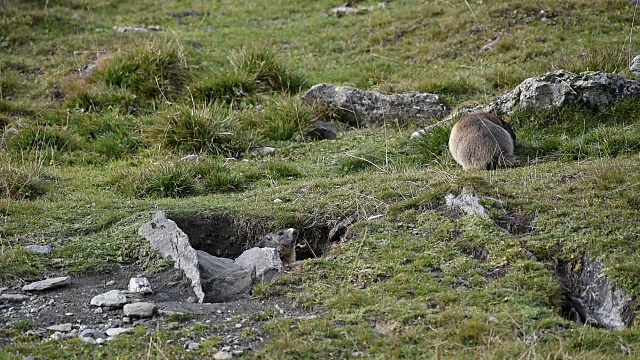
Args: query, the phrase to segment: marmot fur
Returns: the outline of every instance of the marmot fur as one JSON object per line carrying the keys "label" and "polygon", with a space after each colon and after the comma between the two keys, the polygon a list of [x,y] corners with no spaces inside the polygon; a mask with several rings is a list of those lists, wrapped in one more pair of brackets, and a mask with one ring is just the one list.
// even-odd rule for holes
{"label": "marmot fur", "polygon": [[453,126],[449,140],[449,151],[458,164],[462,165],[464,170],[475,169],[492,170],[498,168],[515,167],[520,165],[519,160],[513,154],[515,139],[515,134],[508,124],[492,114],[484,112],[477,112],[465,116]]}
{"label": "marmot fur", "polygon": [[291,228],[274,231],[266,235],[258,242],[256,246],[262,248],[274,248],[278,253],[284,265],[292,265],[296,260],[296,255],[295,251],[298,234],[298,230]]}

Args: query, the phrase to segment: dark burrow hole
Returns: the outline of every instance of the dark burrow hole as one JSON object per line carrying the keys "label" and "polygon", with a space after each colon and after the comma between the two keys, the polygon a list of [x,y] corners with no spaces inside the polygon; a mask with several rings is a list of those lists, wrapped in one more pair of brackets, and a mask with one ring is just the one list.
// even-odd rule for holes
{"label": "dark burrow hole", "polygon": [[190,243],[194,249],[204,251],[214,256],[235,259],[245,251],[253,247],[266,235],[272,231],[284,228],[295,228],[298,232],[296,251],[296,260],[320,257],[327,250],[330,242],[329,235],[331,228],[330,224],[315,224],[311,226],[304,227],[297,224],[290,224],[276,228],[265,222],[253,222],[235,218],[227,215],[199,215],[169,214],[170,218],[188,235]]}

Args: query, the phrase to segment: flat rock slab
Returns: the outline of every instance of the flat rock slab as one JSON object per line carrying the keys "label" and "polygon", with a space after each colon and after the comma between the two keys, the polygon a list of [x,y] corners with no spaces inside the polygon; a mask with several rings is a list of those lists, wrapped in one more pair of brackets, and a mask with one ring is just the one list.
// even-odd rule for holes
{"label": "flat rock slab", "polygon": [[64,324],[56,325],[47,327],[46,329],[52,331],[66,332],[70,332],[72,329],[72,324],[70,323],[66,323]]}
{"label": "flat rock slab", "polygon": [[116,337],[122,334],[133,332],[131,331],[134,329],[130,328],[110,328],[105,331],[105,332],[107,336],[112,337]]}
{"label": "flat rock slab", "polygon": [[41,291],[55,288],[66,285],[70,284],[69,277],[55,277],[57,278],[52,278],[39,281],[23,286],[22,291]]}
{"label": "flat rock slab", "polygon": [[51,254],[53,250],[51,246],[47,245],[42,246],[38,245],[29,245],[24,248],[26,252],[36,253],[46,255]]}
{"label": "flat rock slab", "polygon": [[156,310],[156,305],[152,303],[144,302],[139,302],[137,303],[133,303],[124,305],[123,311],[125,316],[145,318],[152,317]]}
{"label": "flat rock slab", "polygon": [[4,294],[0,294],[0,301],[13,302],[22,302],[30,299],[30,296],[22,294],[10,294],[2,293]]}
{"label": "flat rock slab", "polygon": [[344,122],[357,126],[367,126],[373,124],[379,124],[396,121],[403,124],[412,123],[421,124],[424,120],[443,117],[449,112],[449,108],[442,103],[438,95],[427,93],[398,94],[388,95],[370,91],[365,91],[350,87],[327,84],[317,84],[310,89],[301,97],[307,104],[330,108]]}
{"label": "flat rock slab", "polygon": [[152,220],[144,224],[139,228],[138,233],[149,241],[152,247],[158,251],[162,257],[171,257],[174,261],[174,266],[179,269],[183,270],[185,274],[191,281],[192,287],[200,303],[204,302],[205,294],[202,288],[198,260],[198,255],[195,249],[191,246],[188,236],[179,228],[175,222],[167,218],[166,213],[158,211]]}
{"label": "flat rock slab", "polygon": [[121,307],[129,302],[126,296],[118,290],[113,290],[96,296],[91,299],[90,304],[94,306],[104,306],[117,308]]}

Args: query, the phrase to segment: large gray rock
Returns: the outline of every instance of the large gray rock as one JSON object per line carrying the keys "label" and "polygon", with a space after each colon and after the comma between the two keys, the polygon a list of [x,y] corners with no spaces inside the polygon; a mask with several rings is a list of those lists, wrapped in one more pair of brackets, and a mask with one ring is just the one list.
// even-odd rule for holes
{"label": "large gray rock", "polygon": [[23,286],[22,291],[41,291],[50,289],[70,284],[69,277],[57,277],[55,278],[51,278],[36,282]]}
{"label": "large gray rock", "polygon": [[232,260],[224,258],[215,257],[203,251],[197,251],[197,256],[200,272],[202,289],[205,295],[204,302],[224,302],[233,301],[248,297],[255,280],[255,273],[253,269],[249,270],[236,263]]}
{"label": "large gray rock", "polygon": [[274,248],[261,248],[255,247],[243,252],[239,257],[235,259],[235,263],[250,271],[255,271],[257,281],[267,282],[271,281],[273,277],[283,269],[283,264],[279,254]]}
{"label": "large gray rock", "polygon": [[144,302],[137,302],[139,303],[126,304],[123,308],[123,312],[125,316],[145,318],[152,317],[156,310],[156,305],[152,303]]}
{"label": "large gray rock", "polygon": [[376,92],[360,90],[350,87],[327,84],[318,84],[309,89],[301,98],[310,105],[326,106],[331,109],[345,122],[359,126],[367,126],[373,124],[381,124],[385,122],[396,121],[403,123],[420,123],[426,119],[437,118],[445,116],[449,110],[447,106],[442,104],[438,95],[426,93],[384,95]]}
{"label": "large gray rock", "polygon": [[109,307],[118,308],[128,303],[127,297],[118,290],[113,290],[96,296],[91,299],[90,304],[94,306],[105,306]]}
{"label": "large gray rock", "polygon": [[622,101],[627,98],[640,96],[640,83],[616,74],[590,71],[576,74],[563,70],[557,70],[538,77],[529,78],[525,80],[513,90],[486,107],[483,111],[494,112],[499,115],[510,113],[517,109],[528,108],[535,110],[554,109],[571,104],[582,104],[596,107],[613,104]]}
{"label": "large gray rock", "polygon": [[577,305],[577,310],[584,322],[593,325],[601,326],[611,329],[620,330],[625,329],[632,325],[635,318],[634,309],[635,305],[630,296],[622,289],[618,287],[609,279],[604,274],[605,267],[601,263],[596,260],[589,260],[585,253],[582,259],[582,271],[578,279],[578,297],[573,299],[573,303]]}
{"label": "large gray rock", "polygon": [[164,257],[170,256],[174,261],[174,266],[179,269],[183,270],[185,274],[191,281],[192,287],[199,302],[203,302],[205,298],[205,294],[202,289],[198,259],[198,253],[191,246],[187,235],[179,228],[175,222],[167,218],[164,212],[159,211],[155,215],[153,219],[140,227],[138,233],[150,241],[152,247],[155,249]]}

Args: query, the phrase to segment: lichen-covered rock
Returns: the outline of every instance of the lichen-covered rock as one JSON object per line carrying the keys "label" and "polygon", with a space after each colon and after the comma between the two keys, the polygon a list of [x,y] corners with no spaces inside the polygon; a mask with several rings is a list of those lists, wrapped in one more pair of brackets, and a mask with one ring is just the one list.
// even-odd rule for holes
{"label": "lichen-covered rock", "polygon": [[627,98],[640,96],[640,83],[626,78],[617,74],[589,71],[575,74],[561,69],[538,77],[526,79],[514,89],[486,107],[484,111],[493,112],[499,115],[510,113],[517,109],[528,108],[535,110],[553,109],[572,104],[582,104],[595,107],[614,104]]}
{"label": "lichen-covered rock", "polygon": [[640,55],[637,55],[632,59],[629,70],[631,71],[632,75],[636,78],[640,78]]}
{"label": "lichen-covered rock", "polygon": [[458,210],[468,215],[477,215],[490,220],[490,215],[485,207],[481,205],[480,201],[481,199],[464,187],[459,195],[448,194],[445,197],[446,206],[452,209]]}
{"label": "lichen-covered rock", "polygon": [[302,98],[306,103],[318,105],[330,108],[344,122],[357,126],[365,126],[387,122],[397,121],[404,124],[409,123],[421,123],[427,119],[444,117],[450,109],[442,103],[438,95],[426,93],[397,94],[387,95],[371,91],[365,91],[345,86],[337,86],[329,84],[319,84],[314,86],[305,93]]}

